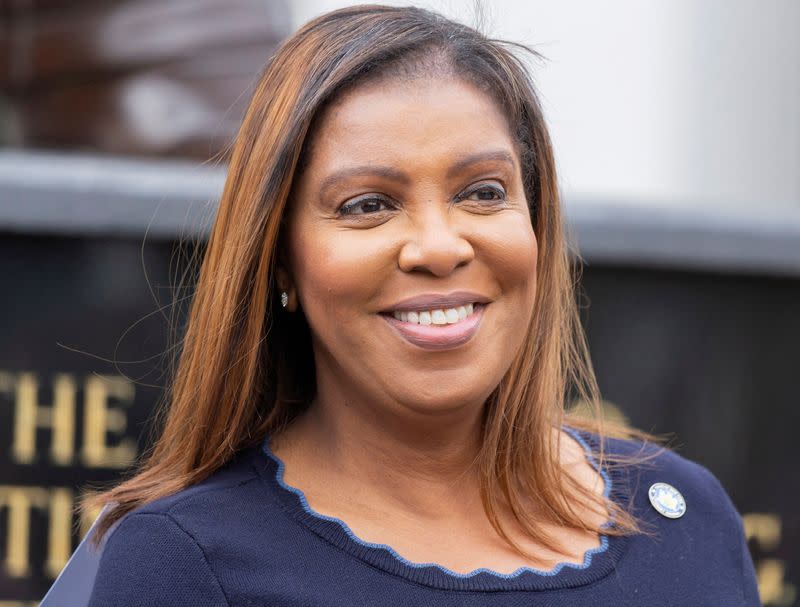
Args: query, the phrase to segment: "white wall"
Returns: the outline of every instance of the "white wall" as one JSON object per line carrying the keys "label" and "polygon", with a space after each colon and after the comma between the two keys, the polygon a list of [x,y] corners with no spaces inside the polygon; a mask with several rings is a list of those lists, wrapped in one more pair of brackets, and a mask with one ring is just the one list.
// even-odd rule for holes
{"label": "white wall", "polygon": [[[550,60],[533,67],[554,140],[563,189],[569,198],[629,200],[644,204],[800,205],[800,1],[794,0],[513,0],[483,0],[489,34],[531,44]],[[292,3],[296,27],[321,12],[354,3],[337,0],[296,0]],[[473,25],[474,1],[411,1]]]}

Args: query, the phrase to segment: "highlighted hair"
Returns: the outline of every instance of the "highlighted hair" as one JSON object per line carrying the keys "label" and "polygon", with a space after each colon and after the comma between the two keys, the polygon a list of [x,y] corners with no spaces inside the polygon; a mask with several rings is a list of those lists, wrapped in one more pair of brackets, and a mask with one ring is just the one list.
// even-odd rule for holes
{"label": "highlighted hair", "polygon": [[[640,531],[634,519],[611,499],[583,489],[561,463],[558,428],[565,424],[601,434],[638,435],[634,431],[601,423],[598,391],[576,305],[572,270],[562,222],[554,159],[540,104],[524,63],[512,51],[526,48],[489,38],[474,29],[419,8],[366,5],[347,8],[321,15],[287,39],[269,62],[258,83],[232,151],[226,183],[202,263],[172,383],[164,395],[161,434],[143,456],[134,475],[112,489],[86,498],[81,507],[87,510],[114,502],[97,527],[96,543],[115,521],[139,506],[181,490],[210,476],[238,452],[290,423],[314,396],[315,376],[308,326],[302,314],[286,314],[276,303],[275,270],[288,200],[314,128],[314,120],[339,93],[376,78],[396,78],[427,71],[436,76],[442,69],[479,87],[496,101],[512,127],[522,162],[523,179],[538,245],[537,294],[527,337],[502,380],[486,402],[479,466],[484,509],[498,533],[522,554],[526,554],[507,536],[497,513],[506,505],[529,536],[550,547],[559,548],[542,523],[606,534],[628,534]],[[576,502],[600,513],[610,512],[615,525],[603,529],[579,516]],[[599,412],[591,421],[566,413],[569,397],[578,397]],[[596,456],[602,466],[608,462],[602,446]]]}

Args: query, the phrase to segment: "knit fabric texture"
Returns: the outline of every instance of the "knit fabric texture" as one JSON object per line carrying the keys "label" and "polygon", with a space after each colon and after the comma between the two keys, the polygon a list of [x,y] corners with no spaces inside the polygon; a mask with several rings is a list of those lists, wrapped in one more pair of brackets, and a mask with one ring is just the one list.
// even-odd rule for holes
{"label": "knit fabric texture", "polygon": [[[206,481],[132,511],[113,531],[105,544],[89,607],[343,607],[366,606],[473,607],[688,606],[759,606],[755,575],[738,512],[716,478],[705,468],[665,449],[641,465],[609,465],[601,470],[609,497],[632,511],[649,533],[632,536],[601,536],[600,546],[586,553],[582,564],[567,563],[545,571],[525,567],[506,575],[484,568],[463,575],[433,563],[414,563],[403,558],[389,546],[362,541],[341,520],[313,512],[301,491],[283,482],[283,463],[270,451],[268,439],[263,445],[245,450]],[[654,509],[647,496],[650,485],[661,481],[676,487],[686,500],[686,513],[678,519],[667,518]],[[607,439],[605,450],[627,456],[651,453],[657,448],[632,441]],[[586,447],[588,459],[596,465],[589,452],[599,446],[598,436],[569,430]]]}

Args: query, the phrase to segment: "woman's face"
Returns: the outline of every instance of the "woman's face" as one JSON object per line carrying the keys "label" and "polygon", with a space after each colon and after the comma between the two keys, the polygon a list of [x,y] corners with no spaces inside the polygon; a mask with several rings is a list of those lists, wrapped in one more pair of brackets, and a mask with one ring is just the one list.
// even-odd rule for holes
{"label": "woman's face", "polygon": [[533,309],[536,281],[537,246],[522,181],[520,160],[505,117],[491,98],[460,79],[422,79],[365,85],[348,92],[326,110],[315,131],[307,167],[296,184],[288,220],[288,274],[311,329],[317,373],[318,397],[419,413],[442,413],[465,407],[479,408],[502,378],[526,336]]}

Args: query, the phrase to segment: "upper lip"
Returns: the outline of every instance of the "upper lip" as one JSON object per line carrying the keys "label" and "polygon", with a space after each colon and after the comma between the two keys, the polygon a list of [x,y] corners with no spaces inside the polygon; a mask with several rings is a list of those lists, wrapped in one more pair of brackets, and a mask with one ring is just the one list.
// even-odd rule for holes
{"label": "upper lip", "polygon": [[428,293],[417,295],[397,302],[383,312],[426,310],[452,308],[472,303],[489,303],[491,299],[483,295],[474,292],[466,291],[457,291],[448,294]]}

